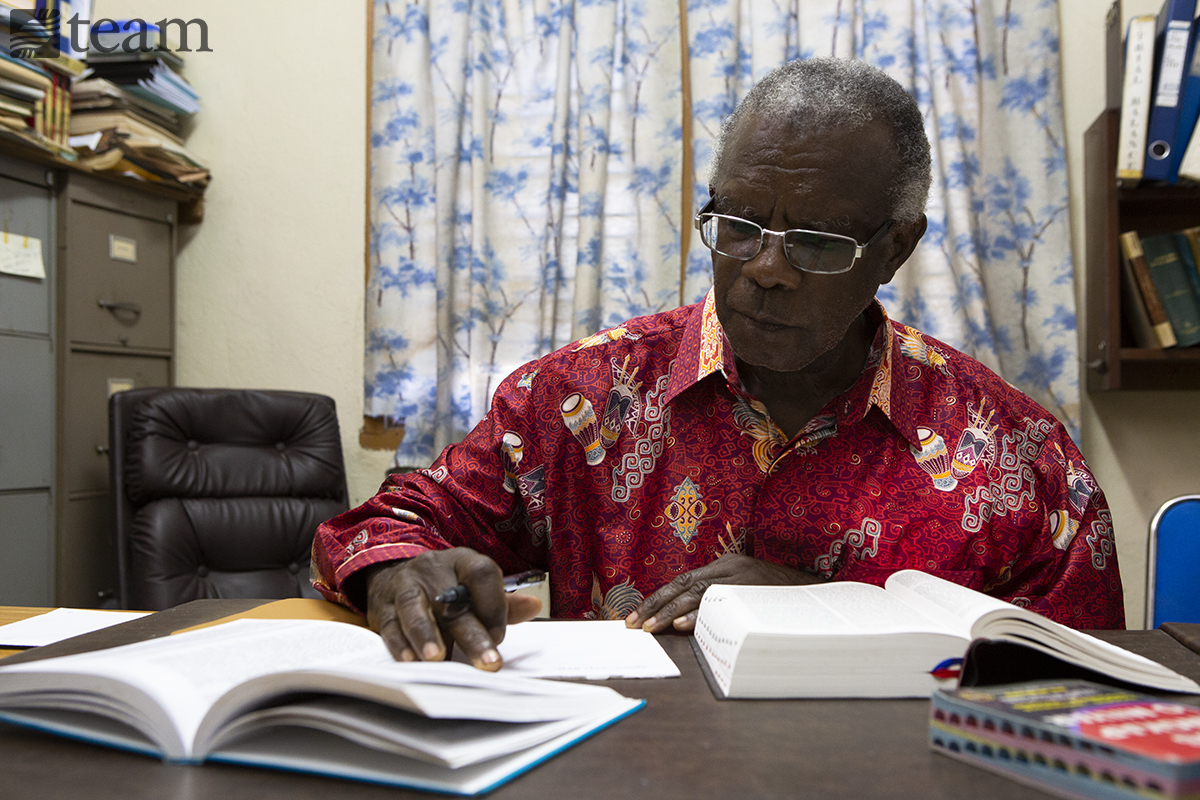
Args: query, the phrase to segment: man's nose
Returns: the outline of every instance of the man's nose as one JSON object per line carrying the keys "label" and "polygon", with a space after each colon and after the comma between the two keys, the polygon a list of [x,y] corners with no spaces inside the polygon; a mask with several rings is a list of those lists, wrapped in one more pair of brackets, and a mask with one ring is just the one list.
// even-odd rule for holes
{"label": "man's nose", "polygon": [[742,269],[742,275],[766,289],[777,287],[792,289],[797,288],[803,280],[803,274],[789,262],[784,251],[784,233],[764,229],[761,248],[757,255],[744,263]]}

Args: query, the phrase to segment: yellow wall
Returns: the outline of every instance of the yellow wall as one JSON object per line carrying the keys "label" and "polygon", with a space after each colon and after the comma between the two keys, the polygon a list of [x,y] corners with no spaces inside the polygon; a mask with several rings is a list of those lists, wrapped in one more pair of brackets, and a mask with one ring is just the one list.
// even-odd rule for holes
{"label": "yellow wall", "polygon": [[[186,237],[178,261],[177,379],[181,385],[280,388],[324,392],[338,400],[352,501],[359,502],[376,490],[391,454],[359,449],[357,442],[362,402],[365,62],[366,2],[302,0],[286,4],[224,0],[190,0],[185,4],[146,0],[97,0],[95,16],[161,18],[165,9],[208,21],[212,53],[190,55],[186,74],[202,95],[204,106],[188,144],[211,163],[215,177],[207,195],[207,220]],[[1143,616],[1145,547],[1148,522],[1160,503],[1178,494],[1200,491],[1200,399],[1195,392],[1120,392],[1083,398],[1083,450],[1112,507],[1131,626],[1139,627]],[[1083,264],[1081,151],[1083,133],[1102,110],[1104,99],[1104,22],[1107,0],[1059,0],[1066,123],[1076,264]],[[1125,15],[1156,12],[1162,0],[1125,0]]]}
{"label": "yellow wall", "polygon": [[187,55],[185,75],[203,98],[188,145],[211,165],[214,177],[206,195],[205,222],[184,232],[177,262],[177,384],[186,386],[267,388],[320,392],[337,401],[352,503],[359,503],[375,492],[391,460],[391,453],[361,450],[357,441],[363,403],[366,1],[300,2],[97,0],[93,17],[157,21],[165,15],[207,21],[212,52]]}

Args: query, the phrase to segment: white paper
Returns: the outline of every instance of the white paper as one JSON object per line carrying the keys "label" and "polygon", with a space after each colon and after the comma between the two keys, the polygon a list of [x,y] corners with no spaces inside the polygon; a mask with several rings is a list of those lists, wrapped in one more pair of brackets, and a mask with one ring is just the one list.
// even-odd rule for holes
{"label": "white paper", "polygon": [[6,625],[0,626],[0,646],[13,647],[32,647],[41,646],[146,616],[147,612],[92,610],[86,609],[59,608],[49,612]]}
{"label": "white paper", "polygon": [[46,279],[41,240],[37,238],[2,232],[0,236],[0,272],[23,277]]}
{"label": "white paper", "polygon": [[[639,629],[627,629],[623,621],[557,620],[538,620],[507,626],[504,641],[497,647],[504,661],[500,673],[532,677],[601,680],[613,678],[658,678],[679,676],[679,669],[652,635]],[[457,647],[454,660],[465,660]]]}

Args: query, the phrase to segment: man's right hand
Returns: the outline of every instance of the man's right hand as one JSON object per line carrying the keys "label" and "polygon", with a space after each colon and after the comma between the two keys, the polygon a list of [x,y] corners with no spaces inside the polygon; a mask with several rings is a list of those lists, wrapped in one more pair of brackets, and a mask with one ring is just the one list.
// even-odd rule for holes
{"label": "man's right hand", "polygon": [[[443,661],[449,653],[443,632],[457,645],[477,668],[493,671],[503,664],[496,647],[504,638],[506,625],[532,618],[542,608],[539,599],[523,595],[506,595],[503,588],[501,568],[491,559],[467,547],[427,552],[410,559],[374,565],[367,574],[367,617],[369,625],[380,634],[394,658],[403,661]],[[439,604],[434,597],[459,583],[470,589],[470,605]]]}

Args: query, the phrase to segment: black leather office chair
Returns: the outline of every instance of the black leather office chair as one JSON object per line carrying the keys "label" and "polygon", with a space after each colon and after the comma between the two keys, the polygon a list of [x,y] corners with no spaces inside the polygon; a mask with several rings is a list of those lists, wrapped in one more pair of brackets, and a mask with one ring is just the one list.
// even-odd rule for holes
{"label": "black leather office chair", "polygon": [[311,544],[317,524],[347,509],[346,480],[334,400],[323,395],[277,391],[168,388],[148,388],[115,393],[110,400],[110,468],[115,497],[120,602],[123,608],[158,610],[200,598],[317,596],[308,579]]}

